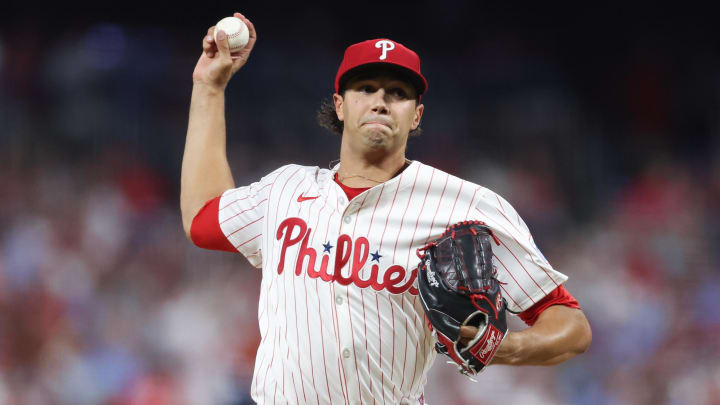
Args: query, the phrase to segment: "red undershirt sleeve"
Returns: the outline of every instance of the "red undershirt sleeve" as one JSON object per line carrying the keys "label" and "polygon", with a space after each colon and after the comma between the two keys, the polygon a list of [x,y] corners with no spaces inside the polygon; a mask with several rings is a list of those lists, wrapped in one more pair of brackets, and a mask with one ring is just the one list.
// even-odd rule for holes
{"label": "red undershirt sleeve", "polygon": [[527,325],[531,326],[535,323],[542,312],[549,307],[553,305],[564,305],[573,308],[581,309],[578,302],[565,288],[562,284],[548,295],[523,312],[518,315]]}
{"label": "red undershirt sleeve", "polygon": [[193,219],[191,226],[191,239],[196,246],[207,249],[214,250],[218,250],[238,253],[238,251],[228,240],[220,228],[219,219],[219,207],[220,197],[216,197],[206,203]]}

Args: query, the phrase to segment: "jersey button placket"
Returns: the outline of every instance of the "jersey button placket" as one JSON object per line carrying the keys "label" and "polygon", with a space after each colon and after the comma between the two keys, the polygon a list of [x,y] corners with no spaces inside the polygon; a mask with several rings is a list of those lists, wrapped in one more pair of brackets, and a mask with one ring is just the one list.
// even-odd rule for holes
{"label": "jersey button placket", "polygon": [[[354,347],[355,343],[351,326],[350,313],[349,308],[345,308],[345,305],[350,305],[350,299],[345,297],[353,286],[342,286],[336,283],[335,286],[335,295],[336,313],[338,322],[341,352],[340,350],[341,361],[344,363],[344,369],[346,380],[351,381],[357,379],[357,373]],[[340,223],[340,233],[353,237],[353,232],[355,216],[359,214],[359,208],[360,204],[356,201],[350,202],[343,201],[340,205],[342,214],[342,219]],[[355,390],[349,390],[348,397],[351,403],[360,403],[359,393]],[[340,271],[347,276],[350,272],[351,263],[347,263]]]}
{"label": "jersey button placket", "polygon": [[346,225],[351,223],[353,219],[353,215],[357,215],[358,208],[359,204],[356,202],[351,202],[345,211],[345,215],[344,216],[343,221]]}
{"label": "jersey button placket", "polygon": [[[355,366],[355,361],[353,357],[353,347],[354,343],[348,309],[344,307],[350,303],[345,297],[347,293],[347,287],[340,286],[336,284],[335,289],[335,296],[336,312],[339,332],[340,358],[344,365],[343,369],[345,377],[348,381],[352,381],[357,378]],[[357,399],[352,397],[358,394],[350,392],[350,400]]]}
{"label": "jersey button placket", "polygon": [[[345,378],[350,381],[357,378],[353,356],[353,348],[354,342],[351,328],[350,315],[344,304],[349,305],[349,301],[344,297],[348,292],[348,286],[343,286],[336,282],[334,286],[337,322],[339,330],[340,358],[344,365]],[[340,223],[340,234],[347,234],[351,236],[353,217],[353,205],[339,199],[339,207],[342,214],[342,219]],[[344,273],[342,274],[348,274],[350,265],[346,264],[343,268],[336,270]],[[357,393],[348,393],[352,402]]]}

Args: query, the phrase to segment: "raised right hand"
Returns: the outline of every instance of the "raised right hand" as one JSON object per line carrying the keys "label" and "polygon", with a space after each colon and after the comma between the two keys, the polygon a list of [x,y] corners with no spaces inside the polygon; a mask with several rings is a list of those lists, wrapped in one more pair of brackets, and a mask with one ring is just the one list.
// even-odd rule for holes
{"label": "raised right hand", "polygon": [[231,77],[246,63],[257,39],[257,35],[253,25],[246,17],[239,13],[234,13],[233,16],[241,19],[247,26],[249,30],[249,40],[246,46],[241,50],[231,55],[226,36],[222,31],[218,33],[218,40],[216,44],[213,37],[215,26],[209,28],[207,34],[202,41],[203,51],[196,65],[193,75],[193,82],[196,84],[203,84],[220,90],[224,90]]}

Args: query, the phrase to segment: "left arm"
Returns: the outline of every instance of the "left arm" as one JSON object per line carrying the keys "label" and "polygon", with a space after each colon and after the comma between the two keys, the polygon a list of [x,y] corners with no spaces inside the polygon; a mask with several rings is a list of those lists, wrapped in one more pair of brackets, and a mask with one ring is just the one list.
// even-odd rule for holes
{"label": "left arm", "polygon": [[540,314],[534,325],[521,331],[509,332],[493,359],[491,364],[522,365],[553,365],[558,364],[586,351],[592,341],[592,333],[589,323],[582,310],[561,305],[554,305],[549,307]]}

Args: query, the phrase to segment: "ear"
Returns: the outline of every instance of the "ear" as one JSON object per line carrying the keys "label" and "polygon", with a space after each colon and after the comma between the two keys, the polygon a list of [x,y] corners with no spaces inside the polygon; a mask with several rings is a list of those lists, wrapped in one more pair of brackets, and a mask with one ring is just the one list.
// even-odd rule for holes
{"label": "ear", "polygon": [[333,94],[333,101],[335,106],[335,110],[339,121],[343,121],[344,120],[344,116],[342,108],[344,101],[344,100],[343,96],[337,93]]}
{"label": "ear", "polygon": [[413,116],[412,130],[416,130],[419,125],[424,111],[424,106],[423,104],[419,104],[415,109],[414,118]]}

